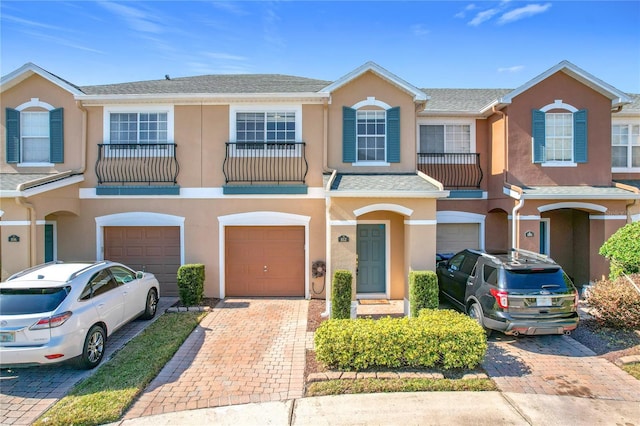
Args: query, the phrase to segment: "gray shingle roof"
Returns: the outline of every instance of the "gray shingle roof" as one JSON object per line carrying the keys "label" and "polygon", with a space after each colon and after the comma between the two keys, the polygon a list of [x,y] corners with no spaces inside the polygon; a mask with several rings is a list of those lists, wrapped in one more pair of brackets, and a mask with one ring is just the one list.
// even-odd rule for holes
{"label": "gray shingle roof", "polygon": [[[390,196],[388,195],[402,196],[402,193],[429,192],[439,191],[439,188],[429,182],[416,174],[377,174],[373,173],[351,174],[342,174],[338,173],[335,178],[330,189],[331,192],[342,192],[370,194],[374,196]],[[330,176],[325,175],[325,186]]]}
{"label": "gray shingle roof", "polygon": [[16,190],[18,186],[23,183],[46,177],[50,176],[54,176],[56,174],[34,174],[2,173],[0,176],[0,190]]}
{"label": "gray shingle roof", "polygon": [[628,93],[627,95],[631,98],[632,102],[632,103],[623,107],[623,111],[626,112],[632,112],[639,113],[640,115],[640,94],[634,94]]}
{"label": "gray shingle roof", "polygon": [[640,189],[640,180],[615,180],[615,182],[634,187]]}
{"label": "gray shingle roof", "polygon": [[623,199],[628,199],[635,198],[633,193],[629,191],[611,186],[597,186],[581,185],[579,186],[523,186],[522,188],[526,198],[549,199],[569,197],[573,198],[594,199],[604,199],[608,198]]}
{"label": "gray shingle roof", "polygon": [[491,102],[505,95],[514,89],[448,89],[426,88],[422,90],[431,98],[426,102],[425,112],[448,111],[473,112],[478,112]]}
{"label": "gray shingle roof", "polygon": [[128,95],[151,94],[216,94],[239,93],[295,93],[316,92],[332,83],[328,81],[278,74],[251,74],[239,75],[207,75],[191,77],[185,77],[166,79],[81,87],[82,91],[89,95]]}

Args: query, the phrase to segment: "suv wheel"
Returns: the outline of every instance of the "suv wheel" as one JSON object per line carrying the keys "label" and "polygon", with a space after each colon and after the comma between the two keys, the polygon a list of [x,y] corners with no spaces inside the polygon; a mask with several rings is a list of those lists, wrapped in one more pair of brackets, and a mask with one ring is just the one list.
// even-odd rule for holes
{"label": "suv wheel", "polygon": [[144,312],[140,318],[146,320],[152,319],[155,315],[157,310],[158,298],[157,293],[155,289],[150,289],[147,295],[146,303]]}
{"label": "suv wheel", "polygon": [[98,325],[94,325],[90,329],[85,339],[82,354],[78,360],[79,367],[85,369],[91,369],[96,367],[101,361],[104,355],[105,348],[106,336],[104,329]]}
{"label": "suv wheel", "polygon": [[481,306],[477,303],[473,302],[468,311],[469,316],[477,322],[484,330],[487,337],[491,336],[492,330],[485,327],[483,323],[483,312]]}

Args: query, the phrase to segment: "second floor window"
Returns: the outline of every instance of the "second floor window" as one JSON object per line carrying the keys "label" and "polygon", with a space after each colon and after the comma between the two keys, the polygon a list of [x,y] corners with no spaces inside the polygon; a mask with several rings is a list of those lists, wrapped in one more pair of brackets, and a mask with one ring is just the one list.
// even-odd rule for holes
{"label": "second floor window", "polygon": [[357,111],[357,161],[386,161],[385,155],[386,153],[386,111],[372,110],[367,110],[363,111]]}
{"label": "second floor window", "polygon": [[614,124],[612,127],[612,168],[640,168],[640,125],[622,124]]}
{"label": "second floor window", "polygon": [[471,132],[470,125],[456,124],[448,124],[446,125],[420,125],[419,144],[419,153],[471,153]]}
{"label": "second floor window", "polygon": [[41,112],[24,112],[20,113],[21,123],[22,155],[22,162],[29,163],[48,163],[50,156],[50,135],[49,112]]}
{"label": "second floor window", "polygon": [[551,161],[568,162],[573,161],[573,114],[569,113],[546,113],[545,120],[545,130],[546,142],[545,151],[546,161]]}
{"label": "second floor window", "polygon": [[140,144],[149,144],[168,143],[167,113],[160,112],[146,113],[141,112],[139,113],[110,113],[110,144],[129,144],[133,145]]}
{"label": "second floor window", "polygon": [[260,149],[278,147],[293,147],[292,143],[296,142],[296,121],[295,112],[238,112],[236,116],[236,140],[238,149]]}

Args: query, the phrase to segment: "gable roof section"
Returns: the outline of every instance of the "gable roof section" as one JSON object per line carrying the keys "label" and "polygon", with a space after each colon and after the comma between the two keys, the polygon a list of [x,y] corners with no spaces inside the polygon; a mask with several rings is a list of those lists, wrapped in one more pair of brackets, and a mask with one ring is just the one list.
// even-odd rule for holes
{"label": "gable roof section", "polygon": [[321,93],[330,93],[356,79],[367,72],[372,72],[387,81],[402,89],[413,97],[414,102],[423,102],[429,99],[429,98],[424,92],[392,73],[373,62],[369,61],[356,69],[320,90]]}
{"label": "gable roof section", "polygon": [[486,112],[494,106],[506,105],[510,104],[515,97],[527,90],[533,87],[550,76],[558,72],[562,72],[566,74],[611,100],[613,108],[630,103],[631,99],[623,92],[608,84],[570,62],[565,60],[525,83],[511,92],[491,103],[484,108],[482,112]]}
{"label": "gable roof section", "polygon": [[6,75],[0,79],[0,93],[5,91],[15,86],[21,82],[35,74],[49,81],[74,95],[79,95],[83,94],[82,90],[77,86],[55,75],[32,63],[28,63]]}

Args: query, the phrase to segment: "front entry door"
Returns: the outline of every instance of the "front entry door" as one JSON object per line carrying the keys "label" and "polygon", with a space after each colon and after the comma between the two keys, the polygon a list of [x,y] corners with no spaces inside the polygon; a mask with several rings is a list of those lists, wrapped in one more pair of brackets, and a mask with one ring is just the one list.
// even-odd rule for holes
{"label": "front entry door", "polygon": [[386,277],[385,224],[357,224],[357,249],[358,263],[356,279],[356,293],[385,293],[386,288],[385,283]]}

